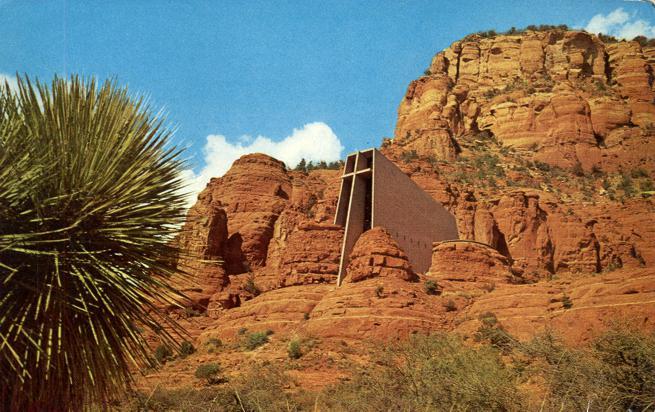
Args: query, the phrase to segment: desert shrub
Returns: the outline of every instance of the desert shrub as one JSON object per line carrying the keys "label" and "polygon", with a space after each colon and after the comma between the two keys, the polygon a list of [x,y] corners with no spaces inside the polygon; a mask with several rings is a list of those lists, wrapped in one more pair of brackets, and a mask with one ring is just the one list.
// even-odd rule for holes
{"label": "desert shrub", "polygon": [[584,170],[581,163],[578,161],[573,165],[572,169],[572,173],[576,176],[580,177],[584,177],[585,175]]}
{"label": "desert shrub", "polygon": [[605,174],[602,169],[599,165],[593,165],[591,171],[592,175],[595,177],[601,177]]}
{"label": "desert shrub", "polygon": [[375,289],[375,294],[378,298],[382,298],[384,295],[384,287],[381,285],[377,285]]}
{"label": "desert shrub", "polygon": [[629,174],[623,174],[619,183],[617,186],[617,188],[623,191],[625,196],[628,197],[632,197],[635,193],[635,191],[633,181]]}
{"label": "desert shrub", "polygon": [[207,364],[202,364],[197,367],[194,374],[195,378],[204,379],[209,384],[214,384],[219,382],[220,365],[213,363],[205,363]]}
{"label": "desert shrub", "polygon": [[610,388],[614,388],[616,400],[612,403],[617,405],[622,410],[646,410],[655,406],[655,334],[646,335],[640,332],[618,328],[614,328],[597,338],[593,343],[594,356],[600,360],[604,366],[604,380]]}
{"label": "desert shrub", "polygon": [[303,319],[305,320],[309,320],[310,318],[310,313],[308,312],[304,312],[303,315]]}
{"label": "desert shrub", "polygon": [[187,341],[183,341],[181,344],[179,352],[181,358],[184,358],[194,353],[195,353],[196,350],[194,346],[191,342]]}
{"label": "desert shrub", "polygon": [[473,348],[466,346],[459,337],[439,333],[429,336],[415,335],[406,342],[388,347],[374,354],[370,366],[351,381],[329,388],[320,399],[322,410],[384,411],[475,410],[502,411],[523,409],[520,391],[516,388],[517,376],[510,368],[505,367],[497,351],[489,347]]}
{"label": "desert shrub", "polygon": [[196,317],[201,315],[201,313],[193,307],[185,307],[183,312],[184,316],[188,318],[191,317]]}
{"label": "desert shrub", "polygon": [[[251,367],[244,374],[230,379],[230,385],[215,385],[198,388],[189,387],[174,389],[169,389],[159,386],[153,391],[137,392],[129,410],[140,411],[174,411],[197,412],[215,411],[236,412],[250,412],[279,411],[294,412],[314,410],[314,398],[306,399],[300,394],[293,396],[284,390],[291,382],[287,375],[278,368],[258,364]],[[222,382],[221,378],[217,378],[216,384]]]}
{"label": "desert shrub", "polygon": [[157,346],[154,353],[154,356],[158,363],[162,364],[173,358],[173,353],[171,349],[168,345],[162,344],[158,346]]}
{"label": "desert shrub", "polygon": [[424,69],[424,75],[426,76],[430,76],[432,73],[430,69],[426,69],[425,71]]}
{"label": "desert shrub", "polygon": [[302,355],[301,345],[300,341],[296,340],[292,340],[288,345],[287,349],[288,357],[291,359],[299,359]]}
{"label": "desert shrub", "polygon": [[181,329],[154,301],[182,303],[182,296],[174,290],[168,280],[177,273],[177,252],[172,242],[184,220],[186,199],[180,172],[184,169],[179,150],[172,146],[168,126],[141,98],[110,81],[99,84],[93,79],[55,77],[50,83],[43,83],[19,76],[16,90],[0,85],[0,310],[0,410],[81,410],[94,404],[104,404],[131,385],[133,370],[152,366],[156,363],[142,331],[150,331],[165,343],[175,346],[171,331]]}
{"label": "desert shrub", "polygon": [[[406,341],[378,346],[372,349],[370,362],[360,370],[353,366],[353,379],[328,387],[319,393],[288,392],[291,380],[282,370],[269,364],[255,364],[243,374],[230,379],[230,384],[199,389],[179,389],[169,390],[159,387],[152,392],[136,394],[132,410],[175,411],[278,411],[322,410],[327,411],[462,411],[466,410],[503,411],[533,410],[548,411],[650,411],[655,402],[655,336],[616,327],[595,339],[588,346],[565,346],[558,337],[550,333],[540,334],[527,343],[514,342],[508,350],[501,351],[487,340],[480,340],[478,344],[465,343],[458,335],[439,333],[429,336],[415,335]],[[213,379],[214,384],[219,382],[219,366],[199,366],[198,379]],[[496,316],[489,311],[478,316],[481,322],[491,328],[499,326]],[[288,357],[295,359],[293,344],[293,340],[288,347]]]}
{"label": "desert shrub", "polygon": [[546,392],[542,401],[542,409],[547,410],[621,410],[646,410],[655,404],[655,376],[652,372],[655,367],[655,336],[618,328],[614,328],[595,339],[591,346],[577,349],[567,347],[551,335],[538,336],[531,341],[521,346],[519,350],[527,358],[526,376],[539,376],[544,379]]}
{"label": "desert shrub", "polygon": [[562,298],[562,307],[566,309],[570,309],[573,305],[573,303],[569,296],[565,294]]}
{"label": "desert shrub", "polygon": [[550,172],[551,170],[551,165],[547,163],[536,160],[534,163],[535,168],[543,172]]}
{"label": "desert shrub", "polygon": [[436,295],[440,294],[440,290],[439,286],[436,281],[429,279],[424,282],[424,291],[429,295]]}
{"label": "desert shrub", "polygon": [[493,282],[486,282],[480,287],[484,290],[488,292],[492,292],[496,288],[496,284]]}
{"label": "desert shrub", "polygon": [[253,350],[269,342],[269,337],[268,339],[269,334],[265,331],[263,332],[255,332],[248,334],[245,338],[243,345],[247,350]]}
{"label": "desert shrub", "polygon": [[602,376],[592,376],[603,367],[595,358],[582,351],[576,351],[565,346],[554,336],[550,334],[535,337],[535,339],[521,346],[520,350],[526,357],[521,366],[526,377],[533,376],[539,376],[543,381],[544,393],[541,406],[542,410],[588,410],[590,399],[594,402],[600,402],[599,397],[603,395],[603,385],[600,381]]}
{"label": "desert shrub", "polygon": [[403,151],[400,156],[400,159],[405,163],[409,163],[418,159],[419,156],[415,150],[410,150],[408,151]]}
{"label": "desert shrub", "polygon": [[451,298],[443,303],[443,306],[447,312],[457,311],[457,306],[453,300]]}
{"label": "desert shrub", "polygon": [[647,171],[645,169],[641,168],[636,168],[632,170],[631,169],[630,177],[636,179],[645,177],[649,177],[649,175]]}
{"label": "desert shrub", "polygon": [[512,349],[517,342],[499,323],[495,314],[491,312],[484,312],[479,317],[481,324],[474,336],[474,339],[478,342],[485,342],[507,353]]}
{"label": "desert shrub", "polygon": [[242,327],[238,329],[237,334],[238,335],[245,335],[248,330],[247,328],[243,327]]}
{"label": "desert shrub", "polygon": [[652,180],[648,179],[649,180],[645,180],[640,183],[640,190],[643,191],[654,191],[655,189],[655,185]]}
{"label": "desert shrub", "polygon": [[618,42],[618,39],[615,37],[610,35],[606,35],[602,33],[598,33],[598,36],[600,40],[607,44],[616,43]]}
{"label": "desert shrub", "polygon": [[486,90],[483,94],[483,96],[487,99],[491,99],[497,96],[501,93],[501,90],[494,88],[493,88]]}
{"label": "desert shrub", "polygon": [[223,344],[221,340],[217,338],[209,338],[206,343],[208,345],[218,347],[222,346]]}
{"label": "desert shrub", "polygon": [[318,198],[313,194],[311,194],[308,199],[306,204],[305,204],[303,208],[305,213],[308,217],[312,217],[314,216],[309,216],[310,212],[311,212],[313,207],[317,204],[318,200]]}
{"label": "desert shrub", "polygon": [[223,346],[223,342],[220,339],[216,338],[211,338],[206,341],[205,344],[206,348],[207,346],[207,351],[208,353],[212,353]]}
{"label": "desert shrub", "polygon": [[244,285],[244,290],[249,293],[250,293],[255,296],[257,296],[262,292],[256,284],[255,281],[254,273],[250,272],[247,279],[245,284]]}

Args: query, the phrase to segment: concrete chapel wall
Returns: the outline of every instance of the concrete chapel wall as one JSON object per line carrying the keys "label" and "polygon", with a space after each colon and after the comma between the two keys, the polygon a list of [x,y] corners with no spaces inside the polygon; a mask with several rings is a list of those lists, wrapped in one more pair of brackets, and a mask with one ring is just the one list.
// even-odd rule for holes
{"label": "concrete chapel wall", "polygon": [[349,256],[356,241],[362,233],[370,227],[381,226],[387,229],[407,255],[414,270],[418,272],[426,272],[430,266],[433,242],[458,238],[455,218],[444,207],[429,196],[394,164],[374,148],[349,155],[345,163],[335,222],[345,227],[345,231],[338,282],[344,278]]}

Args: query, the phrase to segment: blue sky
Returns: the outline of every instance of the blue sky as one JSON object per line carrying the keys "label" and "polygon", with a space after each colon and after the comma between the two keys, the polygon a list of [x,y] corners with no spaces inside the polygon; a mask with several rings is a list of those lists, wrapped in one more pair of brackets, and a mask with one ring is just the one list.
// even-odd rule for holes
{"label": "blue sky", "polygon": [[[470,32],[489,29],[502,30],[534,24],[564,24],[585,28],[596,15],[602,17],[594,27],[617,33],[627,28],[654,34],[655,8],[644,3],[617,0],[449,1],[188,1],[0,1],[0,73],[11,75],[17,72],[49,80],[54,73],[92,75],[102,79],[112,76],[135,91],[150,95],[155,108],[164,108],[171,123],[177,126],[176,143],[189,147],[187,155],[195,174],[215,163],[210,173],[220,173],[233,156],[251,148],[270,148],[287,153],[297,141],[296,157],[323,147],[323,157],[333,158],[357,149],[379,145],[382,137],[393,135],[397,107],[410,81],[421,75],[434,54]],[[284,149],[275,143],[296,136]],[[260,143],[252,145],[258,135]],[[618,8],[624,15],[615,15]]]}

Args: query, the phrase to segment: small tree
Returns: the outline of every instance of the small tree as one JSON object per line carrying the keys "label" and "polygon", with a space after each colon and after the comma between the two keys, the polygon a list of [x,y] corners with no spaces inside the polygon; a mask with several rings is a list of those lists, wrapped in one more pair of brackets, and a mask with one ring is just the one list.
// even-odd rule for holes
{"label": "small tree", "polygon": [[167,362],[169,360],[173,358],[173,353],[170,347],[164,344],[160,344],[155,350],[155,354],[154,356],[158,363],[163,364]]}
{"label": "small tree", "polygon": [[269,342],[269,337],[268,339],[269,333],[266,331],[262,332],[254,332],[247,335],[245,339],[244,346],[247,350],[253,350],[260,346],[261,346]]}
{"label": "small tree", "polygon": [[194,353],[196,350],[194,346],[191,342],[187,341],[183,341],[180,347],[180,358],[184,358]]}
{"label": "small tree", "polygon": [[425,292],[429,295],[436,295],[440,294],[440,290],[439,286],[436,281],[429,279],[430,280],[426,280],[424,284],[424,288]]}
{"label": "small tree", "polygon": [[570,309],[573,305],[573,303],[569,296],[565,294],[562,298],[562,307],[565,309]]}
{"label": "small tree", "polygon": [[209,384],[215,384],[220,382],[219,376],[220,370],[220,366],[215,363],[209,363],[203,364],[198,366],[194,374],[196,378],[203,379]]}
{"label": "small tree", "polygon": [[295,168],[294,170],[299,171],[306,172],[307,170],[307,164],[305,159],[303,158],[302,158]]}
{"label": "small tree", "polygon": [[299,359],[302,355],[301,345],[299,341],[297,340],[292,340],[289,344],[287,349],[288,355],[290,359]]}

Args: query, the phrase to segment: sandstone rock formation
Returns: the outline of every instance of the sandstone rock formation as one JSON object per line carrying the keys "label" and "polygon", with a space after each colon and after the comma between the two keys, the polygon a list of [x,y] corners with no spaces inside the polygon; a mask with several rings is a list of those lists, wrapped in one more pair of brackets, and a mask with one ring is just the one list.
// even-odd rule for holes
{"label": "sandstone rock formation", "polygon": [[287,170],[282,162],[262,154],[250,154],[237,159],[224,177],[212,179],[188,213],[187,220],[179,240],[180,252],[178,266],[190,274],[189,279],[181,279],[181,288],[192,298],[194,306],[214,317],[224,310],[240,306],[242,302],[252,298],[261,292],[287,286],[321,282],[336,282],[343,229],[331,224],[336,206],[340,171],[318,170],[307,173]]}
{"label": "sandstone rock formation", "polygon": [[[283,163],[262,154],[244,155],[222,178],[212,179],[191,210],[180,241],[180,266],[187,268],[194,282],[184,286],[198,306],[207,307],[212,319],[202,316],[190,320],[196,336],[239,340],[239,330],[273,330],[276,336],[311,336],[326,342],[358,342],[368,339],[397,339],[411,334],[447,330],[473,336],[480,325],[479,316],[492,311],[510,334],[522,339],[548,327],[565,334],[571,342],[581,342],[608,325],[611,318],[626,319],[654,329],[655,275],[655,204],[651,196],[655,163],[655,114],[653,78],[655,48],[640,47],[636,42],[605,43],[595,36],[579,31],[552,30],[491,37],[469,36],[434,56],[428,73],[411,83],[400,105],[395,138],[383,140],[382,151],[427,192],[455,214],[461,241],[435,244],[429,273],[414,274],[403,252],[383,228],[373,228],[362,235],[353,249],[343,286],[335,286],[343,232],[333,224],[341,171],[315,170],[308,173],[287,170]],[[425,286],[428,280],[438,285],[439,294]],[[573,307],[563,308],[564,295],[573,302]]]}
{"label": "sandstone rock formation", "polygon": [[343,228],[332,224],[302,223],[289,236],[279,267],[280,281],[280,286],[286,286],[326,282],[335,284],[338,273],[343,232]]}
{"label": "sandstone rock formation", "polygon": [[435,280],[446,289],[456,288],[463,283],[489,288],[495,287],[496,284],[506,284],[512,281],[513,275],[510,269],[510,260],[491,247],[480,243],[469,241],[450,241],[446,242],[435,243],[432,253],[432,263],[427,277]]}
{"label": "sandstone rock formation", "polygon": [[178,267],[188,274],[190,278],[180,279],[182,289],[192,300],[194,304],[200,308],[206,308],[212,296],[221,291],[229,282],[224,266],[223,258],[228,238],[227,221],[226,213],[220,204],[204,193],[199,196],[197,203],[188,212],[185,224],[182,229],[178,243],[179,249]]}
{"label": "sandstone rock formation", "polygon": [[343,281],[347,283],[352,283],[375,277],[393,277],[407,281],[415,281],[418,279],[411,269],[410,264],[406,255],[399,247],[397,243],[391,236],[386,229],[379,227],[374,227],[361,235],[355,244],[349,258],[349,263],[347,269],[347,274]]}
{"label": "sandstone rock formation", "polygon": [[[394,141],[406,149],[450,161],[454,160],[459,150],[458,138],[467,134],[489,131],[504,145],[533,150],[536,159],[552,164],[567,167],[580,163],[587,170],[603,162],[606,150],[604,141],[613,130],[616,138],[621,139],[632,128],[644,128],[654,123],[652,48],[643,48],[636,42],[604,43],[594,35],[577,31],[552,30],[541,32],[529,31],[513,35],[500,35],[490,38],[473,35],[455,43],[434,57],[426,75],[411,83],[400,105]],[[626,130],[616,131],[621,126]]]}

